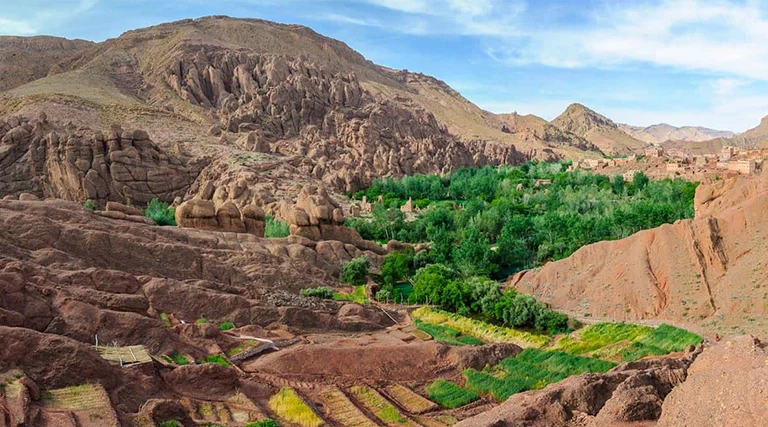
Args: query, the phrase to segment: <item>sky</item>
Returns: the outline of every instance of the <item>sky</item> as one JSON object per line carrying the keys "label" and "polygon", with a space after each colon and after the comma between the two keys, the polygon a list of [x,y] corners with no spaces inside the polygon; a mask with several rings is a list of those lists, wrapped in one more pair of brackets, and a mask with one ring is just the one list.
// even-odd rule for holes
{"label": "sky", "polygon": [[535,114],[549,120],[561,113],[570,103],[579,102],[618,122],[641,126],[664,122],[677,126],[692,125],[740,132],[757,125],[768,112],[768,1],[744,0],[291,0],[0,0],[0,35],[50,35],[99,41],[119,36],[122,32],[170,21],[212,15],[255,18],[305,25],[324,35],[341,40],[377,64],[430,74],[446,82],[480,107],[499,113]]}

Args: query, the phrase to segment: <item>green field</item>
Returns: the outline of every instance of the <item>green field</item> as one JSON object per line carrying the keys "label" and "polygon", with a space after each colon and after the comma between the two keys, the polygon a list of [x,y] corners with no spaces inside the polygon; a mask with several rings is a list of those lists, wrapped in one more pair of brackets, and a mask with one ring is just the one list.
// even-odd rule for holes
{"label": "green field", "polygon": [[464,335],[458,330],[445,326],[425,322],[417,319],[414,322],[418,329],[431,335],[435,341],[443,342],[457,346],[470,345],[483,345],[484,342],[471,336]]}
{"label": "green field", "polygon": [[452,382],[444,380],[437,380],[427,387],[426,391],[430,399],[436,402],[442,406],[450,409],[454,409],[465,405],[478,399],[479,395]]}
{"label": "green field", "polygon": [[[604,373],[616,366],[619,362],[637,360],[646,356],[667,354],[676,351],[683,351],[688,345],[697,345],[703,341],[698,335],[667,325],[662,325],[657,328],[623,323],[596,323],[580,330],[570,336],[564,337],[546,349],[530,347],[525,349],[515,357],[506,358],[497,365],[482,370],[468,369],[463,372],[465,383],[464,387],[448,381],[438,380],[426,389],[432,400],[447,408],[456,408],[476,399],[481,395],[488,395],[499,401],[505,401],[509,396],[523,391],[540,389],[571,376],[586,373]],[[430,318],[423,312],[413,317]],[[428,309],[430,314],[437,311]],[[446,314],[453,317],[458,315]]]}
{"label": "green field", "polygon": [[498,401],[503,401],[513,394],[527,390],[540,389],[551,383],[557,382],[570,376],[590,372],[605,372],[617,365],[607,361],[574,355],[560,352],[529,348],[520,353],[517,357],[504,359],[498,366],[481,371],[470,369],[465,370],[466,388],[479,394],[489,394]]}
{"label": "green field", "polygon": [[333,293],[333,299],[339,301],[349,301],[354,302],[360,304],[369,304],[370,302],[367,297],[365,285],[358,286],[354,286],[353,292],[349,294],[339,293]]}

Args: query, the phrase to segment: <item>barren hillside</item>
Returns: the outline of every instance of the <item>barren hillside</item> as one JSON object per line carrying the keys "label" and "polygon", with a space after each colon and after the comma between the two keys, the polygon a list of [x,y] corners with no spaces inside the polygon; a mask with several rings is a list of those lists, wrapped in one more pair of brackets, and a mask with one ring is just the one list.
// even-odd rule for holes
{"label": "barren hillside", "polygon": [[563,113],[551,122],[556,127],[584,138],[596,146],[607,155],[623,155],[638,151],[648,144],[629,135],[620,129],[618,125],[606,117],[599,114],[580,104],[571,104]]}

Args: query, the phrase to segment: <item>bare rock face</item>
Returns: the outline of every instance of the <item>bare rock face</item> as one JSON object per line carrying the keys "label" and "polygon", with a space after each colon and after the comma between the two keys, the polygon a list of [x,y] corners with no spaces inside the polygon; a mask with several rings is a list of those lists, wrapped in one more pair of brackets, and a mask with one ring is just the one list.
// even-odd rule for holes
{"label": "bare rock face", "polygon": [[33,122],[23,118],[16,118],[7,123],[0,121],[0,195],[28,193],[39,198],[59,198],[83,202],[90,199],[102,205],[108,201],[143,204],[154,198],[171,201],[176,197],[184,195],[198,173],[156,146],[145,132],[139,130],[125,131],[115,126],[106,133],[71,127],[59,130],[42,116]]}
{"label": "bare rock face", "polygon": [[741,336],[718,343],[707,348],[689,369],[687,380],[680,386],[674,389],[664,402],[662,414],[657,425],[663,427],[686,425],[706,427],[763,425],[768,417],[768,407],[765,403],[768,387],[766,383],[768,376],[768,346],[763,342],[751,336]]}
{"label": "bare rock face", "polygon": [[294,205],[284,201],[280,207],[280,216],[289,223],[291,235],[304,237],[313,241],[335,241],[352,246],[362,251],[368,251],[378,255],[386,255],[386,249],[374,242],[365,240],[353,229],[344,226],[345,217],[343,210],[339,204],[330,197],[324,187],[306,186],[301,189]]}
{"label": "bare rock face", "polygon": [[517,151],[514,146],[484,141],[462,142],[455,138],[428,112],[405,101],[377,99],[362,88],[355,74],[334,73],[304,58],[269,54],[259,55],[218,49],[208,53],[202,51],[185,56],[164,72],[164,79],[183,99],[214,111],[218,114],[221,129],[243,135],[235,142],[239,148],[256,152],[271,152],[306,157],[309,161],[302,165],[301,172],[320,179],[327,185],[343,191],[358,190],[379,176],[400,176],[418,173],[441,173],[468,166],[514,164],[528,160],[531,156]]}

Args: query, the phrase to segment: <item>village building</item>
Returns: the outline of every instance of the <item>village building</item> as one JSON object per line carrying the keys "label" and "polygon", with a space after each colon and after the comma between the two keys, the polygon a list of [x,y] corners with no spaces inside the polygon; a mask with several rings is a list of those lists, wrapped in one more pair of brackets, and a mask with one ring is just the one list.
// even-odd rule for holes
{"label": "village building", "polygon": [[738,161],[732,161],[728,162],[727,167],[728,171],[735,171],[741,174],[750,175],[756,173],[756,162],[753,160],[740,160]]}
{"label": "village building", "polygon": [[624,182],[633,182],[635,174],[639,171],[637,170],[630,170],[623,173],[622,176]]}
{"label": "village building", "polygon": [[664,156],[664,152],[663,148],[654,146],[645,149],[645,155],[648,157],[660,157]]}

